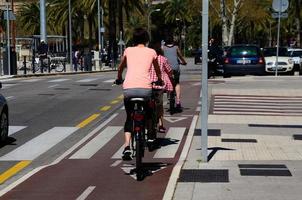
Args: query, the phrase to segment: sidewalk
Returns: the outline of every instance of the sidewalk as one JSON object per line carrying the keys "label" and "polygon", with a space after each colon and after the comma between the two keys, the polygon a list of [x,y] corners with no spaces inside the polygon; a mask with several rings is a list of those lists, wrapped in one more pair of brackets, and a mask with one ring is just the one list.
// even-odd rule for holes
{"label": "sidewalk", "polygon": [[45,76],[62,75],[75,74],[90,73],[94,73],[111,71],[115,71],[117,70],[108,66],[96,67],[92,66],[92,70],[90,71],[83,71],[77,70],[79,71],[73,71],[68,63],[66,66],[66,72],[55,72],[53,69],[50,73],[46,72],[42,73],[39,71],[33,73],[32,70],[27,70],[25,75],[24,70],[18,70],[16,75],[4,75],[0,76],[0,80],[1,80],[9,78],[30,77],[37,76]]}
{"label": "sidewalk", "polygon": [[[208,151],[209,162],[205,163],[201,161],[201,137],[200,135],[201,123],[200,115],[196,126],[195,131],[187,157],[180,173],[174,193],[173,199],[178,200],[259,200],[294,200],[301,199],[302,177],[302,121],[301,117],[293,117],[294,121],[289,121],[283,117],[265,116],[267,117],[255,116],[217,115],[209,114]],[[269,91],[262,91],[265,95]],[[302,96],[301,92],[295,95]]]}

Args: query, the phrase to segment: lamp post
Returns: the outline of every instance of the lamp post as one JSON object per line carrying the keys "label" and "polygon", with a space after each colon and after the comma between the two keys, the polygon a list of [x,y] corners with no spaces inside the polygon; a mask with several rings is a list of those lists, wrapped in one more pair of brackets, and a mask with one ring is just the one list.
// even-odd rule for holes
{"label": "lamp post", "polygon": [[150,42],[151,40],[151,36],[150,23],[150,18],[152,13],[155,12],[159,12],[160,10],[161,9],[156,9],[151,11],[150,11],[148,15],[148,20],[147,18],[148,22],[148,27],[147,25],[148,29],[148,31],[150,38]]}
{"label": "lamp post", "polygon": [[68,3],[68,15],[69,31],[69,58],[70,66],[70,70],[73,71],[72,60],[72,29],[71,25],[72,27],[71,18],[72,20],[71,13],[71,0],[69,0]]}

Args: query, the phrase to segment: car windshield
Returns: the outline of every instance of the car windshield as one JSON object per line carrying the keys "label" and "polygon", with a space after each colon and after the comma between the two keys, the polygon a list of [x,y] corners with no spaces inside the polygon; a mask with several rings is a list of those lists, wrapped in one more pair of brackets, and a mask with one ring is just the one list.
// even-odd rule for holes
{"label": "car windshield", "polygon": [[[272,56],[276,56],[277,50],[277,48],[264,48],[263,51],[264,56],[267,57]],[[289,56],[289,54],[286,48],[279,48],[279,51],[278,56]]]}
{"label": "car windshield", "polygon": [[300,51],[293,51],[292,56],[293,57],[302,57],[302,50]]}
{"label": "car windshield", "polygon": [[238,47],[234,47],[229,49],[229,52],[232,57],[245,57],[258,56],[258,51],[257,47],[253,47],[251,46],[249,47],[242,46]]}

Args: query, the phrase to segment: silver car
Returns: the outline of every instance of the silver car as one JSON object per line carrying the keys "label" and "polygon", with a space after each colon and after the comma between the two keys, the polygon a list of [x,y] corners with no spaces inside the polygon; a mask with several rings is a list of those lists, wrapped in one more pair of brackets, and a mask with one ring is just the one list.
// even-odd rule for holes
{"label": "silver car", "polygon": [[[9,125],[8,108],[7,102],[5,98],[1,93],[0,95],[0,142],[3,143],[5,142],[8,136]],[[0,88],[2,88],[2,84],[0,81]]]}

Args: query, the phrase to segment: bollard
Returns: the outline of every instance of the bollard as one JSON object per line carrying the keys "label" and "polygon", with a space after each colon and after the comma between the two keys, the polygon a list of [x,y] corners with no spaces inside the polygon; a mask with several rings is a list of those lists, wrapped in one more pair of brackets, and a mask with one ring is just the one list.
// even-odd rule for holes
{"label": "bollard", "polygon": [[26,56],[24,56],[23,66],[24,74],[27,74],[27,70],[26,61]]}

